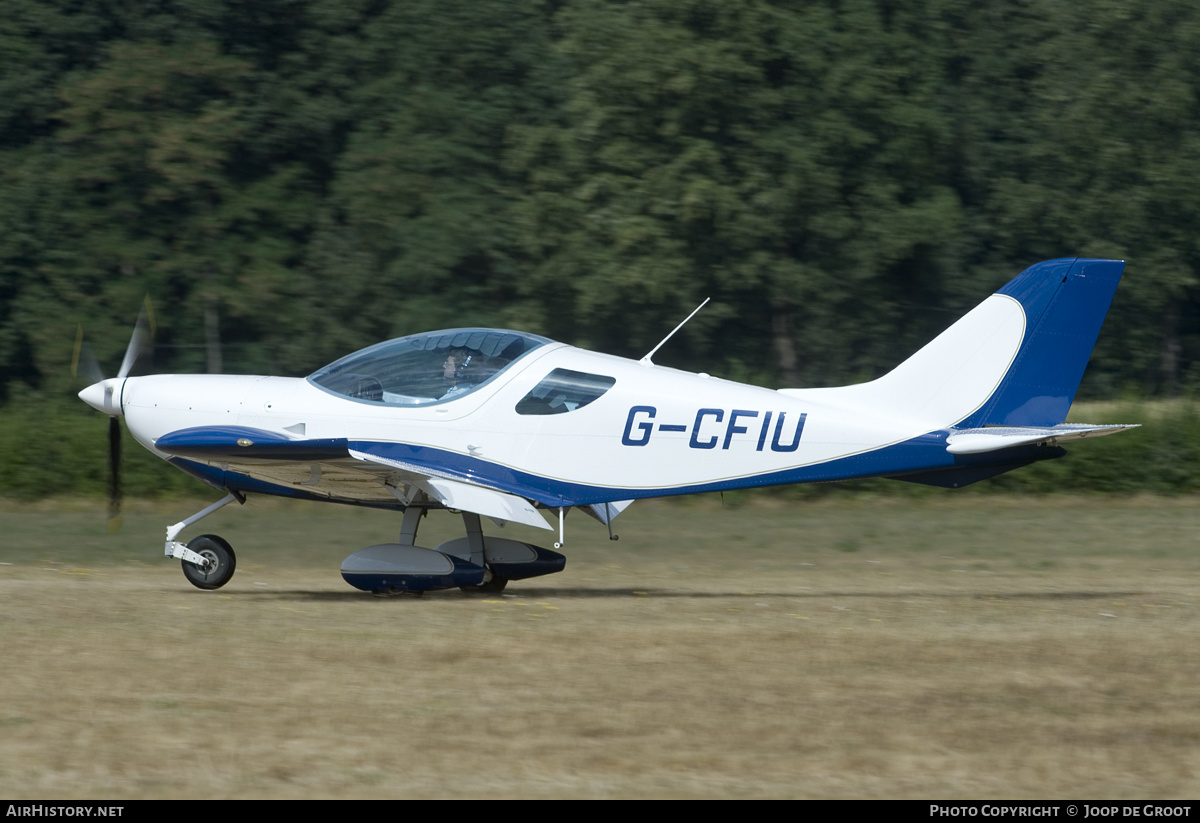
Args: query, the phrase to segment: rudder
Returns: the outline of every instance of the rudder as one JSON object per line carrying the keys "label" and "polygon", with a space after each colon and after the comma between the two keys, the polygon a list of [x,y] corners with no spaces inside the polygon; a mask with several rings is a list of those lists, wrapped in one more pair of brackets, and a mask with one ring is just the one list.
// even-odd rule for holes
{"label": "rudder", "polygon": [[1070,408],[1124,269],[1124,261],[1078,258],[1040,262],[1020,274],[997,292],[1019,301],[1026,315],[1025,337],[1014,361],[997,388],[982,406],[957,425],[961,427],[980,427],[988,425],[1023,426],[1053,426],[1063,422]]}

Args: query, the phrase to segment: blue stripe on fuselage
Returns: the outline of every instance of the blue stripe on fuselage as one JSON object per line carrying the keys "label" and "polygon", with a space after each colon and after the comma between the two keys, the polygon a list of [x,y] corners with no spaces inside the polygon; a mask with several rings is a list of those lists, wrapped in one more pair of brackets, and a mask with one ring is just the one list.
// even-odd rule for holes
{"label": "blue stripe on fuselage", "polygon": [[[877,449],[829,461],[755,475],[665,488],[621,488],[574,483],[528,473],[473,457],[426,446],[374,441],[350,441],[350,449],[390,460],[395,460],[441,475],[460,478],[524,497],[550,507],[584,505],[605,502],[798,483],[829,482],[867,477],[892,476],[935,470],[950,470],[1011,462],[1015,459],[1039,460],[1038,447],[1023,447],[976,455],[952,455],[946,451],[947,431],[940,430]],[[181,458],[170,458],[172,464],[216,488],[329,502],[331,497]],[[404,505],[377,501],[356,501],[341,499],[333,501],[380,508],[402,509]]]}
{"label": "blue stripe on fuselage", "polygon": [[940,430],[877,449],[820,463],[760,474],[665,488],[615,488],[569,482],[528,473],[473,457],[426,446],[353,440],[349,446],[357,451],[430,469],[515,494],[553,507],[590,504],[624,500],[797,483],[824,482],[1009,462],[1013,459],[1013,450],[977,455],[952,455],[946,451],[947,431]]}

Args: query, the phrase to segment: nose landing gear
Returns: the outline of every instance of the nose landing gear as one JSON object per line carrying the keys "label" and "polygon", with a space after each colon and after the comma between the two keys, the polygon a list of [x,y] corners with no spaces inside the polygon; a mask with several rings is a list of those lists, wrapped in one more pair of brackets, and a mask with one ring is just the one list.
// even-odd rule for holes
{"label": "nose landing gear", "polygon": [[231,502],[245,503],[245,496],[238,492],[230,491],[225,497],[188,518],[167,528],[165,548],[165,556],[180,559],[185,577],[196,587],[207,590],[218,589],[230,581],[236,568],[236,558],[229,542],[215,535],[201,535],[185,545],[174,538],[189,525],[216,511]]}

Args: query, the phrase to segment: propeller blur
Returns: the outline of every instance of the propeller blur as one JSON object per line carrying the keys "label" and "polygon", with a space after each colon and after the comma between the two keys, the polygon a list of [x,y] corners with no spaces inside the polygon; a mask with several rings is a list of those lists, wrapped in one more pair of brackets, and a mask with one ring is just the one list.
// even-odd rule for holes
{"label": "propeller blur", "polygon": [[121,433],[119,418],[122,413],[120,405],[120,391],[139,356],[145,349],[150,333],[152,310],[148,297],[145,306],[139,317],[124,356],[118,375],[114,378],[104,379],[98,363],[91,351],[83,341],[82,325],[77,336],[72,366],[72,374],[76,376],[81,367],[94,383],[81,391],[78,396],[94,408],[110,415],[108,434],[109,470],[108,498],[109,504],[109,531],[114,533],[119,527],[122,494],[120,476]]}

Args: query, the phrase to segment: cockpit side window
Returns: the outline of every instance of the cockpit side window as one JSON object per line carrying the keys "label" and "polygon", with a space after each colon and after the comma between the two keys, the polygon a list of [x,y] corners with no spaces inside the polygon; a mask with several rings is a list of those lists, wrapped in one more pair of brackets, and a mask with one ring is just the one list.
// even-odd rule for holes
{"label": "cockpit side window", "polygon": [[350,355],[310,375],[309,380],[326,391],[361,401],[386,405],[417,406],[447,401],[466,394],[485,384],[525,354],[552,341],[540,336],[502,330],[478,329],[458,329],[420,334],[385,342]]}
{"label": "cockpit side window", "polygon": [[565,369],[555,369],[516,404],[515,410],[520,415],[549,415],[567,413],[586,406],[606,393],[616,382],[614,377],[591,374]]}

